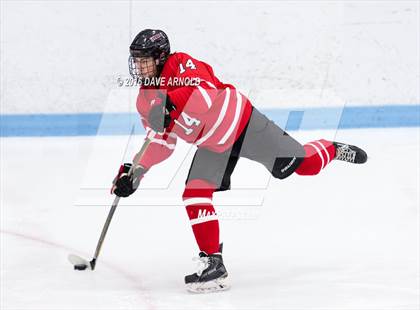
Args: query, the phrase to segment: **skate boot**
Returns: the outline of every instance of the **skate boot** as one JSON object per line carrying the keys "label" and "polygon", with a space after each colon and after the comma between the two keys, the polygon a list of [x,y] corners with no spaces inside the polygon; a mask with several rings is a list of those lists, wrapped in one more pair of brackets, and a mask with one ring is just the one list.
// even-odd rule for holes
{"label": "skate boot", "polygon": [[342,143],[338,142],[333,142],[334,147],[335,145],[336,150],[336,154],[334,159],[352,163],[361,164],[366,162],[367,160],[367,155],[365,151],[355,146]]}
{"label": "skate boot", "polygon": [[230,287],[229,286],[226,281],[228,274],[225,267],[223,263],[222,254],[218,253],[208,255],[204,252],[200,252],[199,257],[195,259],[199,263],[197,272],[193,274],[185,276],[185,283],[188,291],[195,293],[205,293],[226,290]]}

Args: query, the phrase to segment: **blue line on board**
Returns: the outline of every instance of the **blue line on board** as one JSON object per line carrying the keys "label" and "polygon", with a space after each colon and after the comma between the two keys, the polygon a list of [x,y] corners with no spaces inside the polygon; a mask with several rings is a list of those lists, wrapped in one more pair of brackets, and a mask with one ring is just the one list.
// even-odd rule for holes
{"label": "blue line on board", "polygon": [[[305,130],[325,129],[380,128],[415,127],[420,127],[420,105],[385,105],[381,106],[363,106],[339,108],[334,107],[324,108],[262,109],[260,110],[281,127],[291,131],[300,129]],[[130,134],[134,126],[134,134],[143,134],[144,130],[136,113],[81,113],[77,114],[0,114],[0,136],[5,137],[56,136],[82,136],[105,135],[125,135]]]}

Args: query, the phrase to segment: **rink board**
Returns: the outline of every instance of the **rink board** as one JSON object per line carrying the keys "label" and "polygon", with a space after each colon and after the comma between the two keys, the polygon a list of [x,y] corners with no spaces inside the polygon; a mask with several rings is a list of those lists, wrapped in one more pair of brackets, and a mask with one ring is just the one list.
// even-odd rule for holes
{"label": "rink board", "polygon": [[[420,123],[420,105],[385,105],[383,106],[357,106],[340,108],[336,107],[279,109],[275,108],[260,110],[281,127],[290,130],[336,129],[371,128],[419,127]],[[5,137],[34,136],[79,136],[108,135],[143,134],[144,130],[140,122],[138,113],[83,113],[81,114],[6,114],[0,115],[0,135]]]}

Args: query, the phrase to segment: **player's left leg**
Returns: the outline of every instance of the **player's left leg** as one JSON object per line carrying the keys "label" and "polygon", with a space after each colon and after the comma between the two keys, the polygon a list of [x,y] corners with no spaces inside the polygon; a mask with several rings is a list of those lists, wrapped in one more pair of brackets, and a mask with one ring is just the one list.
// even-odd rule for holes
{"label": "player's left leg", "polygon": [[219,251],[219,226],[216,212],[212,203],[212,199],[214,191],[222,191],[230,188],[230,177],[239,158],[232,155],[232,149],[223,153],[216,153],[206,149],[198,148],[193,158],[186,182],[186,186],[182,197],[188,214],[199,249],[208,254],[212,254]]}
{"label": "player's left leg", "polygon": [[198,293],[203,292],[219,290],[224,290],[228,288],[226,280],[228,274],[223,262],[221,245],[219,243],[219,223],[217,214],[213,206],[212,199],[215,189],[215,185],[205,180],[199,179],[188,181],[183,195],[183,199],[190,221],[194,235],[200,250],[199,257],[197,257],[198,265],[198,271],[185,277],[185,283],[189,291]]}
{"label": "player's left leg", "polygon": [[214,184],[202,179],[194,179],[187,183],[182,197],[198,247],[199,247],[200,251],[210,254],[217,253],[219,250],[219,223],[217,215],[213,205],[213,194],[216,188]]}
{"label": "player's left leg", "polygon": [[204,292],[218,290],[224,290],[228,288],[227,279],[228,274],[224,265],[221,250],[219,236],[219,224],[218,217],[213,205],[212,199],[214,191],[226,190],[230,188],[230,177],[237,163],[238,157],[232,154],[232,150],[222,153],[217,153],[204,149],[198,148],[191,165],[183,195],[183,199],[196,241],[200,251],[198,259],[199,264],[198,271],[185,277],[185,282],[189,291],[196,292]]}

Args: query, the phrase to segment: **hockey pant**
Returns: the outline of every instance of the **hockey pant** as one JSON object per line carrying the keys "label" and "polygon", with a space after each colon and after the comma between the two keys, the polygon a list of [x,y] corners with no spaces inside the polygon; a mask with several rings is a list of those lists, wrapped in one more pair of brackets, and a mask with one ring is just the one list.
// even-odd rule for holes
{"label": "hockey pant", "polygon": [[229,151],[222,153],[216,153],[206,149],[197,148],[189,173],[183,195],[183,199],[199,249],[210,255],[219,251],[219,224],[217,214],[212,203],[213,193],[217,191],[230,190],[230,179],[239,158],[244,157],[263,164],[275,178],[283,179],[295,172],[299,175],[316,175],[330,163],[335,157],[335,148],[332,142],[322,139],[308,143],[303,146],[275,124],[254,108],[247,127]]}

